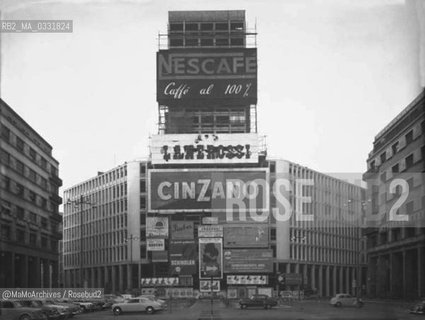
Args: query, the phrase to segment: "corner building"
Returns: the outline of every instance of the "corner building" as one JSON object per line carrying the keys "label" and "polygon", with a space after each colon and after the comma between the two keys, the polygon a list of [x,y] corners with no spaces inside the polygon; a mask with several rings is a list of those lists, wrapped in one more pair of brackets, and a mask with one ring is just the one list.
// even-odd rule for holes
{"label": "corner building", "polygon": [[62,218],[58,210],[62,202],[58,189],[63,184],[58,175],[58,162],[52,155],[52,146],[45,140],[8,105],[0,98],[0,287],[7,288],[41,288],[58,287],[58,243],[62,236],[60,226]]}
{"label": "corner building", "polygon": [[[425,92],[423,91],[394,119],[376,136],[373,145],[373,149],[369,154],[367,161],[368,169],[364,174],[364,179],[367,183],[366,199],[367,215],[370,221],[366,230],[368,262],[368,294],[373,297],[390,298],[408,298],[412,299],[423,297],[425,293],[425,277],[424,273],[425,257],[425,114]],[[397,215],[391,218],[390,213],[395,207]],[[406,220],[400,221],[394,221],[399,217],[405,216]],[[391,185],[395,188],[392,192]]]}
{"label": "corner building", "polygon": [[[169,15],[168,32],[160,37],[160,49],[157,53],[157,97],[159,117],[159,133],[151,137],[149,158],[145,161],[130,162],[66,190],[64,194],[65,202],[85,197],[97,206],[84,209],[65,204],[64,224],[65,279],[70,286],[78,284],[80,265],[79,258],[83,257],[83,278],[87,285],[105,287],[107,291],[139,290],[145,293],[156,291],[163,295],[186,297],[196,293],[225,292],[231,298],[244,297],[256,292],[271,294],[278,289],[292,295],[300,290],[313,291],[325,297],[341,291],[354,293],[353,280],[366,283],[359,275],[364,265],[358,220],[362,217],[362,189],[356,185],[333,178],[285,160],[268,159],[264,142],[257,132],[257,68],[256,33],[247,27],[244,11],[171,11]],[[274,217],[291,209],[295,212],[314,215],[313,222],[298,221],[295,216],[279,219]],[[301,179],[312,179],[314,186],[301,185],[296,182]],[[80,245],[81,213],[83,217],[84,244]],[[286,274],[285,283],[279,283],[277,277]],[[290,207],[285,207],[282,197],[288,201]],[[304,197],[310,197],[312,203],[308,204]]]}

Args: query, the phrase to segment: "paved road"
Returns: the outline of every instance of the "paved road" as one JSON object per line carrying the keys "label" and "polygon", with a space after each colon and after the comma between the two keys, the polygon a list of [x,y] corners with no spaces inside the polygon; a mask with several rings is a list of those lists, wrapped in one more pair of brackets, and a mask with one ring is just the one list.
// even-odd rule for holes
{"label": "paved road", "polygon": [[[424,317],[408,314],[405,308],[389,303],[373,303],[367,304],[361,309],[345,307],[343,308],[335,308],[331,306],[326,302],[296,302],[291,305],[283,305],[267,310],[260,308],[254,309],[240,310],[235,303],[227,307],[221,302],[215,301],[214,306],[214,315],[222,320],[241,319],[286,319],[301,320],[314,319],[318,320],[363,319],[379,320],[404,319],[408,320],[413,319],[420,320]],[[176,320],[185,319],[210,319],[210,301],[198,301],[194,305],[184,308],[174,307],[172,311],[168,310],[150,315],[142,313],[132,314],[126,314],[119,316],[114,316],[110,310],[99,312],[84,314],[75,317],[75,320],[83,320],[87,319],[99,320],[104,319],[115,320],[158,319],[171,319]]]}

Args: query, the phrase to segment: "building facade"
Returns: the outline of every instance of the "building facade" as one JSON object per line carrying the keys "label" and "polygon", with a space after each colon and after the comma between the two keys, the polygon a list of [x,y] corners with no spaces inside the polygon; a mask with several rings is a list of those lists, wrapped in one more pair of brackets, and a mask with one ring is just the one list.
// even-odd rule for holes
{"label": "building facade", "polygon": [[58,242],[61,238],[61,218],[58,209],[62,201],[58,191],[62,183],[58,175],[58,162],[52,157],[52,147],[6,103],[0,99],[0,177],[1,181],[0,198],[1,207],[0,220],[0,287],[19,287],[23,288],[32,287],[58,287]]}
{"label": "building facade", "polygon": [[425,166],[425,93],[423,92],[410,104],[375,137],[373,149],[369,154],[367,161],[368,169],[363,178],[367,183],[366,204],[369,221],[366,231],[368,251],[368,269],[369,295],[377,297],[412,298],[422,297],[425,293],[425,278],[424,273],[425,255],[425,225],[424,221],[425,211],[425,181],[424,176]]}
{"label": "building facade", "polygon": [[145,161],[128,162],[64,191],[64,269],[66,286],[104,287],[107,292],[140,291],[146,293],[156,291],[163,295],[173,294],[182,297],[221,291],[231,298],[247,296],[255,292],[272,293],[279,290],[288,295],[316,292],[322,296],[329,296],[341,291],[354,293],[366,282],[364,277],[365,255],[361,242],[360,221],[363,215],[364,190],[358,186],[320,173],[288,161],[268,159],[264,140],[257,132],[257,56],[254,33],[247,27],[244,11],[174,11],[169,13],[168,32],[162,38],[157,56],[157,96],[159,116],[159,133],[151,137],[149,158]]}

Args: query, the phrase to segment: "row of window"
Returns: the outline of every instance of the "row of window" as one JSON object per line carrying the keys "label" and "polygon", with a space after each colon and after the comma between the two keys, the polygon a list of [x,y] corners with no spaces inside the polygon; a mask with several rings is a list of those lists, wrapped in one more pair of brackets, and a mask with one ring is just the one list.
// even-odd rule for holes
{"label": "row of window", "polygon": [[0,133],[2,140],[3,140],[11,144],[14,144],[15,148],[28,158],[34,163],[35,163],[47,172],[48,172],[55,176],[58,176],[58,169],[47,161],[44,157],[37,153],[35,149],[28,145],[19,137],[11,133],[10,129],[3,125],[2,124]]}
{"label": "row of window", "polygon": [[13,232],[11,226],[5,225],[1,225],[0,236],[1,240],[8,241],[13,241],[39,248],[46,249],[57,252],[58,240],[54,239],[50,239],[46,236],[43,235],[39,232],[33,231],[29,231],[29,232],[25,230],[17,227],[15,232]]}
{"label": "row of window", "polygon": [[[49,221],[47,218],[40,216],[33,212],[27,211],[23,208],[19,206],[14,206],[9,202],[5,200],[2,200],[2,204],[1,209],[3,213],[9,216],[14,216],[20,221],[26,221],[32,223],[33,225],[40,226],[46,231],[49,227]],[[56,228],[57,231],[57,223],[52,223],[52,229]]]}
{"label": "row of window", "polygon": [[116,168],[109,172],[105,173],[101,173],[95,178],[76,186],[69,189],[64,192],[68,198],[72,199],[86,193],[91,192],[98,188],[104,188],[106,184],[117,182],[117,180],[125,178],[127,175],[127,167],[125,163],[124,165]]}
{"label": "row of window", "polygon": [[244,21],[231,21],[209,22],[194,22],[190,21],[190,22],[183,21],[181,22],[173,22],[169,24],[169,32],[173,33],[186,31],[234,31],[239,32],[244,30]]}
{"label": "row of window", "polygon": [[[381,182],[385,182],[395,176],[395,174],[406,171],[420,161],[425,159],[425,146],[422,146],[420,150],[419,149],[416,151],[410,154],[399,162],[394,165],[386,171],[382,172],[380,176],[380,178]],[[422,168],[419,169],[422,170]]]}
{"label": "row of window", "polygon": [[353,264],[351,265],[358,264],[359,254],[357,251],[350,251],[337,249],[319,248],[308,247],[300,246],[291,246],[290,259],[298,260],[303,261],[313,261],[327,263]]}
{"label": "row of window", "polygon": [[[108,232],[127,228],[127,214],[121,214],[116,216],[108,218],[103,219],[95,222],[83,223],[83,235],[87,235],[91,236],[96,234],[100,234],[104,232]],[[77,223],[70,226],[64,227],[64,239],[69,240],[81,237],[80,236],[80,225],[77,216]]]}
{"label": "row of window", "polygon": [[64,254],[64,268],[75,267],[80,267],[80,258],[82,258],[82,264],[85,266],[94,265],[102,263],[107,263],[118,262],[127,260],[127,245],[123,246],[112,248],[99,249],[88,252],[80,253],[68,253]]}
{"label": "row of window", "polygon": [[384,245],[393,242],[395,242],[425,234],[425,228],[404,227],[406,228],[392,228],[391,230],[379,233],[374,234],[369,236],[367,240],[367,244],[368,248],[373,248],[379,245]]}
{"label": "row of window", "polygon": [[169,37],[169,48],[178,47],[227,47],[225,46],[238,47],[245,46],[245,38],[241,37],[211,37],[207,38],[203,37]]}
{"label": "row of window", "polygon": [[0,161],[4,164],[15,170],[17,172],[24,177],[28,179],[35,184],[48,191],[49,192],[53,192],[58,193],[58,186],[52,186],[48,181],[48,180],[27,166],[22,162],[14,157],[4,150],[0,148]]}
{"label": "row of window", "polygon": [[[386,150],[379,155],[379,161],[375,160],[370,161],[369,169],[375,170],[389,159],[415,140],[414,129],[412,129],[397,141],[392,144],[390,148]],[[419,133],[419,128],[416,128],[416,133],[417,131],[416,137],[420,136],[420,133],[425,134],[425,121],[422,121],[420,126],[422,126]]]}
{"label": "row of window", "polygon": [[30,202],[34,205],[51,212],[58,213],[58,206],[45,198],[44,197],[25,187],[23,185],[12,180],[8,177],[3,176],[1,179],[1,187],[6,190],[12,193],[16,196],[21,200],[25,200]]}

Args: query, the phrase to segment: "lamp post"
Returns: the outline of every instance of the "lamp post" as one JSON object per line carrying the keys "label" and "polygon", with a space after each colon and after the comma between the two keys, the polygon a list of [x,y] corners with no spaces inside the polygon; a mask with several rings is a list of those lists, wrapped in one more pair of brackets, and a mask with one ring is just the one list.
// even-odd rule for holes
{"label": "lamp post", "polygon": [[[124,239],[125,243],[130,242],[130,264],[131,282],[131,286],[133,286],[133,256],[132,258],[133,252],[133,240],[140,240],[140,237],[132,234],[130,234],[130,236]],[[141,287],[140,279],[138,279],[138,286],[139,292]]]}
{"label": "lamp post", "polygon": [[77,200],[72,200],[68,199],[67,204],[72,205],[79,208],[80,218],[80,263],[79,278],[80,288],[83,284],[83,280],[85,283],[85,279],[83,279],[83,238],[84,234],[83,221],[83,213],[84,205],[89,205],[91,209],[92,208],[96,208],[96,204],[91,202],[86,198],[88,197],[81,194]]}

